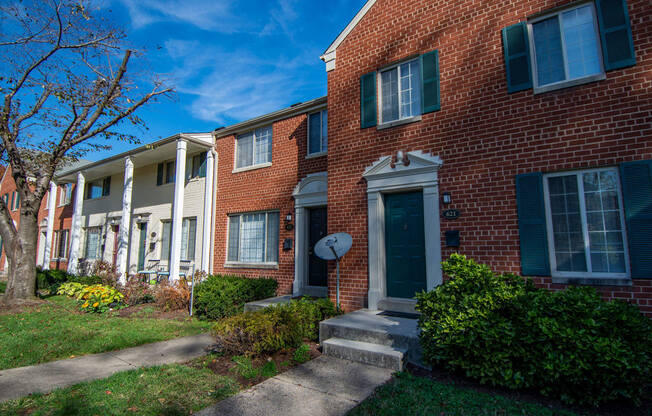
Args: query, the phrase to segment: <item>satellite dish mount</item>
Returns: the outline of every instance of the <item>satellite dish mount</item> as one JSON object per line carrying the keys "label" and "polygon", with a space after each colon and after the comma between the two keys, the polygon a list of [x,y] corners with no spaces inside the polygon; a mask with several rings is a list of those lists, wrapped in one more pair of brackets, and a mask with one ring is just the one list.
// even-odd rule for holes
{"label": "satellite dish mount", "polygon": [[328,235],[317,242],[314,249],[315,254],[320,258],[324,260],[335,260],[336,262],[337,277],[336,286],[336,297],[337,307],[340,308],[340,278],[339,261],[350,249],[352,245],[352,237],[346,233],[338,233],[334,234]]}

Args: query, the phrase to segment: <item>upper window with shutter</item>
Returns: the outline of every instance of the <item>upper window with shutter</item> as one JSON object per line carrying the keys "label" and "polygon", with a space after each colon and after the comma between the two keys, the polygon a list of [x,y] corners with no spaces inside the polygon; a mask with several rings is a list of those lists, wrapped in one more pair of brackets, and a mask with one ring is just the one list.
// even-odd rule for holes
{"label": "upper window with shutter", "polygon": [[253,168],[269,166],[272,161],[272,140],[273,130],[272,126],[262,127],[251,132],[239,135],[236,140],[235,165],[235,170],[247,170]]}
{"label": "upper window with shutter", "polygon": [[86,190],[85,199],[96,199],[104,197],[110,195],[110,191],[111,177],[106,177],[106,178],[86,183]]}
{"label": "upper window with shutter", "polygon": [[439,63],[438,51],[433,51],[412,59],[385,67],[376,72],[372,72],[362,76],[360,81],[361,95],[361,128],[373,127],[378,124],[378,128],[384,128],[419,120],[420,115],[440,110]]}
{"label": "upper window with shutter", "polygon": [[165,162],[157,164],[157,186],[175,182],[176,174],[176,165],[175,161],[169,161]]}
{"label": "upper window with shutter", "polygon": [[318,112],[310,114],[308,117],[308,156],[318,156],[326,154],[327,150],[327,110],[323,110]]}
{"label": "upper window with shutter", "polygon": [[595,0],[595,2],[585,3],[538,16],[503,29],[502,33],[508,91],[511,93],[531,88],[537,93],[573,86],[606,78],[605,72],[630,66],[636,63],[634,48],[626,0]]}

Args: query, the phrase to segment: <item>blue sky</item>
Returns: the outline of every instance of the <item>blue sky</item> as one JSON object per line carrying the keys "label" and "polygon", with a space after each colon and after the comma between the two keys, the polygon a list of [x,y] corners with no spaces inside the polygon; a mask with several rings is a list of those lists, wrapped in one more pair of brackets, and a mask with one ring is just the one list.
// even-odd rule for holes
{"label": "blue sky", "polygon": [[[208,131],[286,107],[294,103],[326,95],[326,67],[319,57],[364,4],[366,0],[335,0],[323,1],[301,0],[108,0],[101,3],[103,8],[110,9],[112,18],[126,31],[130,45],[146,48],[147,67],[171,81],[177,91],[174,101],[164,99],[139,111],[138,115],[146,121],[149,130],[139,134],[142,144],[180,132],[197,132]],[[111,151],[87,155],[88,159],[97,160],[135,146],[120,143],[114,145]]]}

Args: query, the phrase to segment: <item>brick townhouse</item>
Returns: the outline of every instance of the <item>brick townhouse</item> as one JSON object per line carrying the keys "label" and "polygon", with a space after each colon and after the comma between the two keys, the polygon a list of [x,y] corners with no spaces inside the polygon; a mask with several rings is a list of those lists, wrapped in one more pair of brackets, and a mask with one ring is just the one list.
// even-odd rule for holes
{"label": "brick townhouse", "polygon": [[[635,303],[652,317],[652,243],[652,8],[648,0],[631,0],[483,2],[479,1],[369,0],[323,55],[328,75],[329,150],[328,159],[328,232],[350,232],[355,243],[342,262],[342,297],[345,308],[402,309],[417,290],[435,288],[443,279],[439,261],[456,251],[467,255],[498,270],[531,276],[538,285],[555,290],[573,284],[594,286],[607,298],[623,298]],[[334,272],[329,273],[329,292],[334,298]]]}

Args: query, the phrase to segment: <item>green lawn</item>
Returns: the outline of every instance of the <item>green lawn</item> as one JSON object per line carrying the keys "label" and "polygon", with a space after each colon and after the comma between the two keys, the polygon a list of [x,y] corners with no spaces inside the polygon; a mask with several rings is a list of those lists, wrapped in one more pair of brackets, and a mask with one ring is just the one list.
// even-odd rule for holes
{"label": "green lawn", "polygon": [[82,313],[77,312],[74,300],[59,296],[48,298],[48,303],[24,313],[0,315],[0,370],[30,365],[87,354],[115,350],[195,334],[206,331],[210,328],[210,323],[193,320],[180,321],[174,320],[137,318],[123,318],[105,315]]}
{"label": "green lawn", "polygon": [[240,386],[234,378],[219,375],[206,368],[199,369],[181,365],[167,365],[118,373],[108,378],[80,384],[64,389],[57,390],[47,395],[33,395],[0,404],[0,415],[64,415],[68,416],[81,415],[186,415],[211,405],[239,391]]}
{"label": "green lawn", "polygon": [[420,415],[471,416],[499,415],[504,416],[520,415],[541,416],[574,416],[575,413],[549,409],[540,405],[516,401],[499,395],[491,395],[457,387],[428,379],[416,377],[406,373],[399,373],[391,382],[377,389],[373,396],[351,411],[347,416]]}

